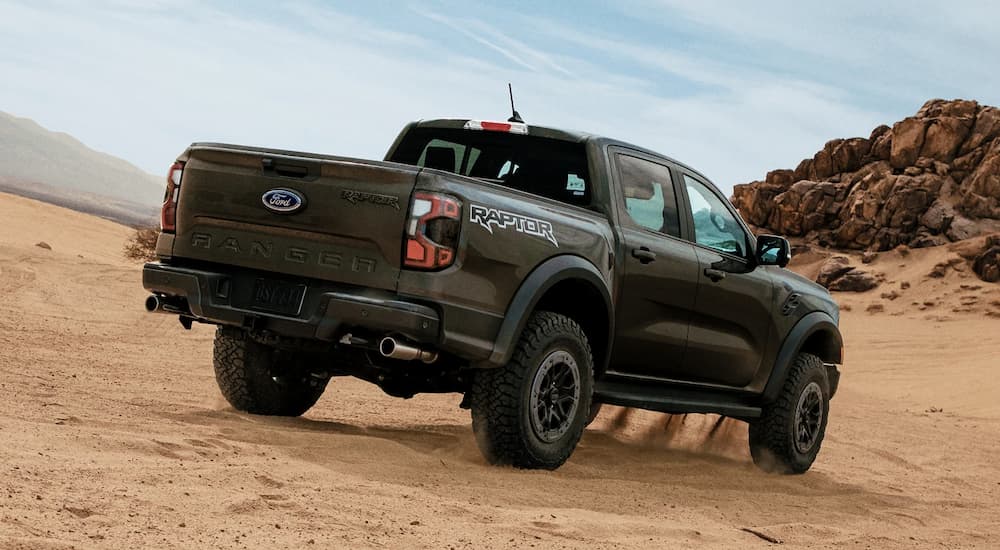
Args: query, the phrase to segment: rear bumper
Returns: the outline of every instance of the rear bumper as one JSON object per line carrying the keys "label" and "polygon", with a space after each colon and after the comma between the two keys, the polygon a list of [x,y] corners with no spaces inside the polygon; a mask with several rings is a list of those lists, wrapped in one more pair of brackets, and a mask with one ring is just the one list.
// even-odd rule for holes
{"label": "rear bumper", "polygon": [[370,289],[359,289],[328,284],[308,286],[299,315],[292,317],[253,310],[233,299],[239,285],[245,285],[262,275],[241,272],[232,274],[187,267],[174,266],[160,263],[147,263],[143,270],[143,287],[155,294],[185,299],[192,318],[212,323],[266,330],[289,337],[334,341],[350,330],[360,328],[383,334],[393,333],[403,335],[416,343],[437,344],[440,338],[441,318],[436,310],[428,306],[404,300],[389,292]]}

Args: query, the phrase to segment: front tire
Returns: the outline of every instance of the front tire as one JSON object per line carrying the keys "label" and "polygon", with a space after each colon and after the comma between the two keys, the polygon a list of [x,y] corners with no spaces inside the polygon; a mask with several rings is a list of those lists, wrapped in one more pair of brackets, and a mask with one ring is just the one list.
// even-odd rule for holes
{"label": "front tire", "polygon": [[301,356],[293,352],[279,350],[252,340],[245,331],[229,327],[219,327],[216,333],[214,347],[214,368],[217,382],[222,394],[235,409],[253,414],[275,416],[300,416],[312,407],[324,392],[328,380],[327,376],[313,376]]}
{"label": "front tire", "polygon": [[825,366],[818,356],[802,352],[795,359],[780,393],[775,401],[766,406],[760,418],[750,423],[749,432],[750,450],[754,463],[767,472],[786,474],[801,474],[809,469],[819,452],[829,416],[830,387]]}
{"label": "front tire", "polygon": [[477,372],[470,390],[473,429],[480,449],[490,464],[532,469],[555,469],[562,465],[574,450],[589,419],[593,387],[593,361],[588,341],[581,327],[573,320],[563,315],[549,312],[536,312],[529,318],[510,362],[502,368],[488,369]]}

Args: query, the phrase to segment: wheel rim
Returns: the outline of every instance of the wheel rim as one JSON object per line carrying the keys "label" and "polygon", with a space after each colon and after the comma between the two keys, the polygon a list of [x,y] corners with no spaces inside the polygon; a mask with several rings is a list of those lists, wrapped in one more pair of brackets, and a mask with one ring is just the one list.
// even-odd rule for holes
{"label": "wheel rim", "polygon": [[795,416],[795,446],[800,453],[808,453],[815,445],[819,437],[823,419],[823,405],[822,390],[817,382],[811,382],[805,388],[799,398]]}
{"label": "wheel rim", "polygon": [[577,362],[568,351],[558,350],[552,352],[545,358],[535,374],[532,385],[529,405],[531,425],[535,433],[542,441],[550,443],[557,440],[567,432],[572,424],[579,406],[580,388],[580,376]]}

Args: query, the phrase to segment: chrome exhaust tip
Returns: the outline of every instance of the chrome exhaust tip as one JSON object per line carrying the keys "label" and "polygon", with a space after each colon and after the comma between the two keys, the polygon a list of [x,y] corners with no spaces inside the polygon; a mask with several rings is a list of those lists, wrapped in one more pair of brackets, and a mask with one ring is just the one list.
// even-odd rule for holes
{"label": "chrome exhaust tip", "polygon": [[384,357],[401,360],[419,360],[428,364],[435,362],[439,355],[435,352],[425,350],[399,342],[394,337],[384,337],[379,344],[379,351]]}
{"label": "chrome exhaust tip", "polygon": [[180,314],[182,315],[189,314],[188,307],[185,298],[167,296],[155,294],[152,294],[146,298],[144,305],[147,312],[154,313]]}

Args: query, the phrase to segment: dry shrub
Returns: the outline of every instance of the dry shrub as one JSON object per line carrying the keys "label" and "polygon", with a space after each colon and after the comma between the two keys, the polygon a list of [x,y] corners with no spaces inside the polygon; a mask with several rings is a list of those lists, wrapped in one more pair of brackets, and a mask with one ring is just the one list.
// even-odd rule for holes
{"label": "dry shrub", "polygon": [[156,252],[155,254],[156,243],[159,233],[159,229],[154,227],[140,227],[135,229],[134,233],[126,242],[124,246],[124,254],[126,258],[134,260],[151,261],[156,259]]}

